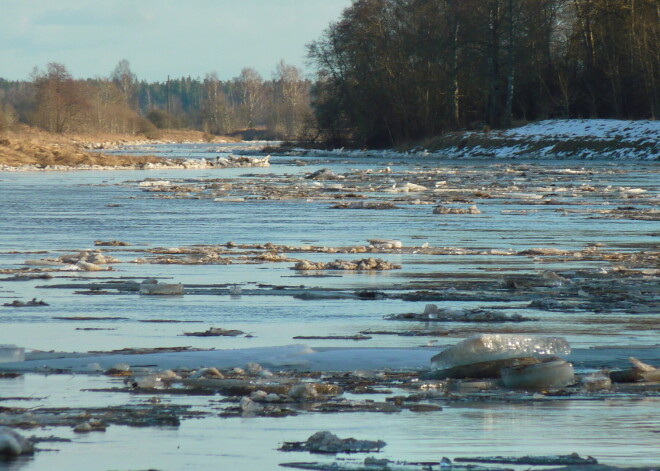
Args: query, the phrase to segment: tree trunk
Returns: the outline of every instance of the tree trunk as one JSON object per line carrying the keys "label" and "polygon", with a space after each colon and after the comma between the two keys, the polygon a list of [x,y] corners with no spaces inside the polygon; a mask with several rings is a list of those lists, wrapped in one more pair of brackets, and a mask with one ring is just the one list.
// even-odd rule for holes
{"label": "tree trunk", "polygon": [[492,0],[491,5],[489,18],[490,22],[489,26],[490,30],[488,63],[489,75],[488,79],[489,87],[488,113],[489,123],[494,126],[499,126],[501,123],[501,92],[499,72],[499,42],[500,0]]}
{"label": "tree trunk", "polygon": [[453,65],[452,69],[453,77],[453,117],[455,126],[459,129],[461,124],[460,115],[460,93],[459,70],[459,43],[460,21],[457,15],[454,29],[453,50]]}
{"label": "tree trunk", "polygon": [[507,60],[505,104],[503,122],[504,127],[510,127],[512,118],[512,107],[514,87],[514,26],[513,3],[514,0],[507,0],[508,32]]}

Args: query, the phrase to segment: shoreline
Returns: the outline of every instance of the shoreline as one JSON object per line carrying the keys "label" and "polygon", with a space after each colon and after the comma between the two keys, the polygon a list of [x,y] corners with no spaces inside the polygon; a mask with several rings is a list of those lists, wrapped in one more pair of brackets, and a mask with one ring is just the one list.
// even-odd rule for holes
{"label": "shoreline", "polygon": [[0,165],[0,173],[5,172],[38,172],[61,171],[67,172],[82,171],[124,171],[147,170],[190,170],[226,168],[224,167],[215,166],[206,159],[178,159],[156,158],[156,162],[138,163],[127,165],[106,166],[100,165],[81,165],[77,166],[59,165],[50,165],[43,167],[36,165],[25,165],[17,167]]}
{"label": "shoreline", "polygon": [[429,143],[429,148],[437,152],[444,152],[455,156],[462,154],[469,157],[482,156],[495,159],[516,157],[533,156],[542,159],[549,157],[561,160],[575,158],[582,160],[623,160],[656,161],[660,159],[660,122],[647,120],[634,121],[597,119],[572,119],[570,120],[545,120],[510,129],[482,132],[467,132],[457,135],[451,134],[443,136]]}
{"label": "shoreline", "polygon": [[200,131],[180,130],[163,131],[163,135],[159,139],[150,140],[141,135],[129,135],[101,134],[92,136],[73,134],[55,134],[24,126],[19,127],[0,136],[0,171],[34,171],[49,170],[62,171],[85,170],[135,170],[145,168],[190,168],[191,164],[182,163],[184,159],[167,159],[149,155],[140,157],[120,154],[105,154],[99,151],[116,149],[122,146],[135,145],[190,144],[200,143],[223,144],[238,141],[228,137],[206,135]]}
{"label": "shoreline", "polygon": [[[329,150],[299,148],[266,149],[276,155],[301,157],[401,158],[439,159],[457,161],[490,160],[513,161],[605,161],[614,162],[625,161],[660,162],[660,121],[588,120],[570,120],[545,120],[506,130],[453,132],[429,139],[405,149],[365,150],[340,148]],[[0,172],[61,171],[93,170],[98,171],[125,170],[201,169],[213,168],[197,159],[171,159],[153,156],[138,157],[120,154],[107,155],[97,151],[119,149],[124,146],[135,146],[177,144],[224,144],[237,141],[231,138],[216,136],[211,141],[201,131],[165,131],[163,137],[155,140],[146,139],[142,136],[108,135],[97,136],[57,135],[30,128],[23,127],[19,131],[0,136]],[[245,155],[265,152],[266,142],[259,150],[248,142],[249,149],[236,152]]]}
{"label": "shoreline", "polygon": [[[373,150],[341,149],[320,150],[291,147],[282,151],[282,155],[309,157],[339,156],[343,157],[422,158],[434,158],[458,161],[489,160],[508,161],[630,161],[651,162],[660,160],[660,121],[641,121],[572,119],[574,120],[545,120],[503,130],[463,131],[450,132],[396,149]],[[270,149],[275,155],[279,152]]]}

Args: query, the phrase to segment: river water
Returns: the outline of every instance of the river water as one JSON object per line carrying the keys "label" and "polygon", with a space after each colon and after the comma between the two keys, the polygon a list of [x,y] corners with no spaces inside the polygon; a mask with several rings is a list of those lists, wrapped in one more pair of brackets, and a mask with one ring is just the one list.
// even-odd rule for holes
{"label": "river water", "polygon": [[[419,329],[419,323],[385,321],[383,315],[422,311],[426,303],[390,299],[371,301],[350,299],[302,300],[287,296],[244,295],[239,297],[202,292],[178,297],[150,297],[124,293],[108,296],[80,295],[69,289],[50,289],[44,286],[89,280],[151,277],[202,286],[236,284],[247,290],[265,285],[345,290],[382,290],[393,292],[432,287],[441,279],[443,289],[454,279],[485,281],[504,273],[521,275],[553,270],[611,270],[612,263],[597,259],[550,260],[520,255],[496,257],[475,252],[493,250],[515,252],[541,246],[578,252],[594,242],[614,253],[652,250],[660,231],[657,220],[594,217],[595,211],[620,207],[655,208],[658,202],[658,167],[656,163],[566,162],[457,162],[435,160],[329,156],[325,157],[271,157],[271,168],[0,173],[0,269],[15,269],[27,260],[93,248],[95,240],[121,240],[132,246],[103,249],[122,261],[110,272],[78,273],[54,272],[52,280],[0,281],[0,302],[34,298],[46,300],[50,306],[0,310],[0,344],[17,344],[31,351],[84,351],[140,347],[243,348],[301,343],[295,335],[353,335],[366,330]],[[315,461],[318,457],[288,455],[275,450],[284,441],[302,441],[317,430],[330,430],[339,436],[386,440],[382,457],[419,461],[438,460],[442,457],[577,453],[596,456],[602,463],[625,466],[658,464],[659,396],[598,400],[454,405],[436,413],[356,414],[304,414],[287,418],[218,418],[186,419],[179,428],[133,428],[112,425],[105,433],[78,435],[61,427],[33,433],[71,438],[71,443],[43,444],[60,449],[0,467],[24,470],[138,470],[274,469],[284,461]],[[389,169],[391,178],[403,183],[419,172],[433,172],[439,187],[502,189],[511,193],[555,190],[560,204],[533,205],[525,198],[473,198],[481,215],[436,215],[430,205],[401,203],[396,210],[331,210],[332,198],[264,198],[264,194],[241,194],[224,200],[189,192],[187,197],[162,198],[137,184],[146,178],[194,184],[219,179],[237,188],[266,182],[284,187],[301,184],[303,175],[326,167],[336,174]],[[399,239],[406,246],[453,247],[470,252],[439,256],[405,252],[377,255],[404,268],[378,273],[342,272],[320,277],[294,271],[291,263],[199,265],[129,263],[151,248],[226,244],[274,244],[337,247],[363,245],[371,238]],[[600,312],[570,312],[537,310],[515,302],[499,302],[498,307],[540,319],[532,325],[497,326],[456,323],[450,335],[437,338],[381,335],[359,342],[360,347],[417,347],[431,341],[437,351],[472,333],[506,331],[561,335],[577,348],[619,345],[656,346],[660,343],[657,310]],[[33,397],[29,407],[137,403],[145,399],[117,393],[82,393],[82,389],[107,387],[113,380],[98,376],[28,374],[19,379],[0,379],[0,401],[4,397]],[[132,153],[194,158],[209,157],[215,146],[197,144],[128,149]],[[243,330],[253,337],[183,337],[183,332],[212,326]],[[354,347],[352,340],[308,340],[313,347]],[[172,402],[204,407],[209,398],[171,397]],[[314,261],[361,257],[318,253],[303,256]],[[63,316],[120,317],[92,322],[56,319]],[[494,304],[463,300],[451,307],[480,307]],[[198,322],[189,324],[141,322],[158,318]],[[595,188],[569,197],[558,190],[586,187]],[[0,406],[26,407],[19,401],[3,401]]]}

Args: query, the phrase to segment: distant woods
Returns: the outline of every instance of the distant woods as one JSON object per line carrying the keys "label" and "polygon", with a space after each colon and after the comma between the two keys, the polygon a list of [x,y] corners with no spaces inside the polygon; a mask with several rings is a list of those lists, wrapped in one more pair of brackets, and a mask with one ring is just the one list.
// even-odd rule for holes
{"label": "distant woods", "polygon": [[510,126],[512,120],[534,120],[546,118],[656,118],[660,110],[660,4],[657,0],[356,0],[319,40],[308,46],[308,55],[319,71],[315,102],[316,118],[327,139],[339,143],[350,139],[360,145],[381,146],[432,136],[453,129]]}
{"label": "distant woods", "polygon": [[214,74],[209,74],[203,79],[173,78],[163,82],[140,81],[132,71],[127,60],[121,60],[107,78],[76,80],[63,64],[49,63],[45,70],[34,70],[30,81],[9,81],[0,79],[0,132],[18,121],[57,133],[90,133],[101,132],[131,134],[143,134],[148,137],[157,138],[159,129],[196,129],[215,135],[244,134],[249,137],[291,139],[306,135],[311,118],[310,97],[311,82],[304,78],[300,70],[282,61],[276,67],[271,79],[266,80],[253,69],[246,68],[234,79],[223,81]]}
{"label": "distant woods", "polygon": [[322,140],[329,144],[378,147],[421,140],[453,130],[509,127],[517,121],[553,118],[585,118],[656,119],[660,111],[660,2],[656,0],[356,0],[308,49],[308,59],[318,73],[313,83],[297,68],[280,61],[269,80],[247,67],[231,80],[220,80],[215,73],[202,78],[172,78],[160,83],[138,80],[127,61],[121,60],[107,78],[75,80],[62,64],[52,63],[44,70],[34,72],[30,81],[0,81],[0,131],[20,121],[54,132],[91,132],[140,133],[154,138],[162,128],[192,128],[211,134],[240,134],[244,137]]}

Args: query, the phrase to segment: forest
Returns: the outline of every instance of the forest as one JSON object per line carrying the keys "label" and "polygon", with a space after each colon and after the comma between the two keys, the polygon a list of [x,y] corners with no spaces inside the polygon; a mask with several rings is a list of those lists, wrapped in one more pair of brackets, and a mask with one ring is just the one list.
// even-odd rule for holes
{"label": "forest", "polygon": [[309,57],[318,69],[319,77],[314,102],[318,124],[331,141],[342,142],[348,139],[365,146],[386,146],[465,128],[479,129],[509,127],[516,120],[536,120],[548,118],[597,118],[656,119],[660,108],[660,3],[656,0],[358,0],[309,47]]}
{"label": "forest", "polygon": [[212,135],[238,135],[274,139],[291,139],[304,137],[311,122],[310,91],[311,83],[298,68],[282,61],[277,64],[271,80],[265,80],[253,68],[244,68],[237,77],[222,82],[215,73],[207,74],[203,79],[186,77],[168,79],[163,82],[149,82],[138,80],[127,60],[121,60],[108,77],[82,80],[73,78],[64,64],[50,62],[44,70],[35,70],[28,81],[9,81],[0,79],[0,131],[19,121],[55,133],[95,133],[142,134],[150,138],[157,138],[159,129],[196,129]]}
{"label": "forest", "polygon": [[126,60],[121,60],[107,78],[75,79],[63,64],[51,63],[24,81],[0,80],[0,132],[18,121],[54,132],[106,132],[156,135],[162,128],[191,128],[211,134],[276,139],[303,139],[334,145],[383,147],[420,140],[454,130],[506,128],[521,122],[552,118],[594,118],[655,119],[660,109],[660,3],[656,0],[357,0],[308,47],[307,60],[316,73],[310,80],[300,69],[280,61],[269,80],[247,67],[231,80],[220,80],[214,72],[202,78],[170,78],[162,82],[139,81]]}

